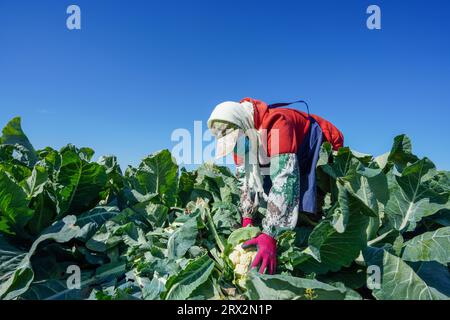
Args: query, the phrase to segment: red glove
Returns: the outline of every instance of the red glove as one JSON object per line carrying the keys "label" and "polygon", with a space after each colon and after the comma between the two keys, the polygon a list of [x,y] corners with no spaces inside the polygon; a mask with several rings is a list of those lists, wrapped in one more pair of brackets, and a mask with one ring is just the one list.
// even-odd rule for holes
{"label": "red glove", "polygon": [[242,227],[253,226],[253,219],[251,218],[243,218],[242,225]]}
{"label": "red glove", "polygon": [[273,274],[276,269],[277,260],[276,253],[276,240],[268,235],[263,233],[258,236],[252,239],[245,242],[242,246],[244,249],[250,246],[257,246],[258,250],[257,254],[250,268],[256,268],[261,262],[261,266],[259,270],[260,273],[264,273],[268,269],[268,274]]}

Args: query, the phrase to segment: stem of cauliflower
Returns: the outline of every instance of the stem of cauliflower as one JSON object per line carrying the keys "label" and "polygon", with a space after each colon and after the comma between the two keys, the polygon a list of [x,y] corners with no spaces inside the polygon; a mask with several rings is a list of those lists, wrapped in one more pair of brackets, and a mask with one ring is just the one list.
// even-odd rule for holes
{"label": "stem of cauliflower", "polygon": [[212,233],[221,252],[223,253],[225,247],[221,239],[218,234],[213,221],[209,210],[205,210],[205,212],[209,228]]}

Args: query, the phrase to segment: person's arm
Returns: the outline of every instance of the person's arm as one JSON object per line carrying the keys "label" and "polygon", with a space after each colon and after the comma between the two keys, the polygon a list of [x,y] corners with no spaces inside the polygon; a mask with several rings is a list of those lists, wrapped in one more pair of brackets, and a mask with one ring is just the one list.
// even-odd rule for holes
{"label": "person's arm", "polygon": [[271,174],[272,186],[268,198],[266,215],[262,222],[263,230],[264,233],[274,238],[280,228],[294,229],[297,223],[300,192],[300,176],[297,155],[294,153],[287,153],[271,157]]}
{"label": "person's arm", "polygon": [[243,227],[253,224],[253,215],[256,209],[254,205],[254,202],[252,198],[252,193],[250,189],[246,186],[245,181],[245,165],[236,165],[236,176],[238,180],[238,186],[241,192],[240,199],[240,210],[242,215],[243,221]]}
{"label": "person's arm", "polygon": [[277,232],[282,228],[293,229],[296,225],[298,216],[299,198],[300,193],[299,186],[300,180],[297,156],[293,153],[288,153],[271,157],[271,173],[272,187],[269,193],[266,215],[262,222],[263,228],[263,233],[252,239],[245,242],[241,247],[246,248],[252,246],[258,246],[258,252],[250,268],[252,268],[260,266],[259,273],[267,272],[272,275],[276,270],[277,260],[277,245],[276,240]]}

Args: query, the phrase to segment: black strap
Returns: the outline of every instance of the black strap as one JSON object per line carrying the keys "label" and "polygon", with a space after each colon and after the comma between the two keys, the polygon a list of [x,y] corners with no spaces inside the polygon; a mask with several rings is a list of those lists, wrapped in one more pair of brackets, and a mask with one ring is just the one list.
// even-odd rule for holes
{"label": "black strap", "polygon": [[285,103],[280,103],[270,104],[268,107],[269,109],[274,108],[284,107],[287,106],[297,103],[301,103],[305,104],[307,109],[308,115],[310,115],[309,106],[307,102],[303,100],[299,100],[297,101]]}

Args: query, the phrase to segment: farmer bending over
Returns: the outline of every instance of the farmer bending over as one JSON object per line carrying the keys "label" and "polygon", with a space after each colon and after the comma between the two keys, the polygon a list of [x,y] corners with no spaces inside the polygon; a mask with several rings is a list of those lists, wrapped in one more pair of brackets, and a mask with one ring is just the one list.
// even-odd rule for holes
{"label": "farmer bending over", "polygon": [[[217,139],[216,154],[217,159],[233,152],[237,175],[241,192],[240,206],[243,227],[254,225],[254,217],[258,207],[264,205],[267,210],[262,223],[263,233],[244,243],[242,247],[257,246],[258,252],[252,264],[252,268],[260,266],[259,272],[263,273],[267,270],[272,275],[276,269],[276,236],[281,230],[292,229],[296,227],[299,212],[316,213],[316,191],[315,170],[322,141],[329,141],[335,151],[343,146],[343,135],[334,125],[320,117],[296,110],[282,107],[289,105],[284,103],[267,106],[264,102],[245,97],[241,102],[224,102],[216,106],[208,121],[208,127]],[[270,178],[265,180],[263,176]]]}

